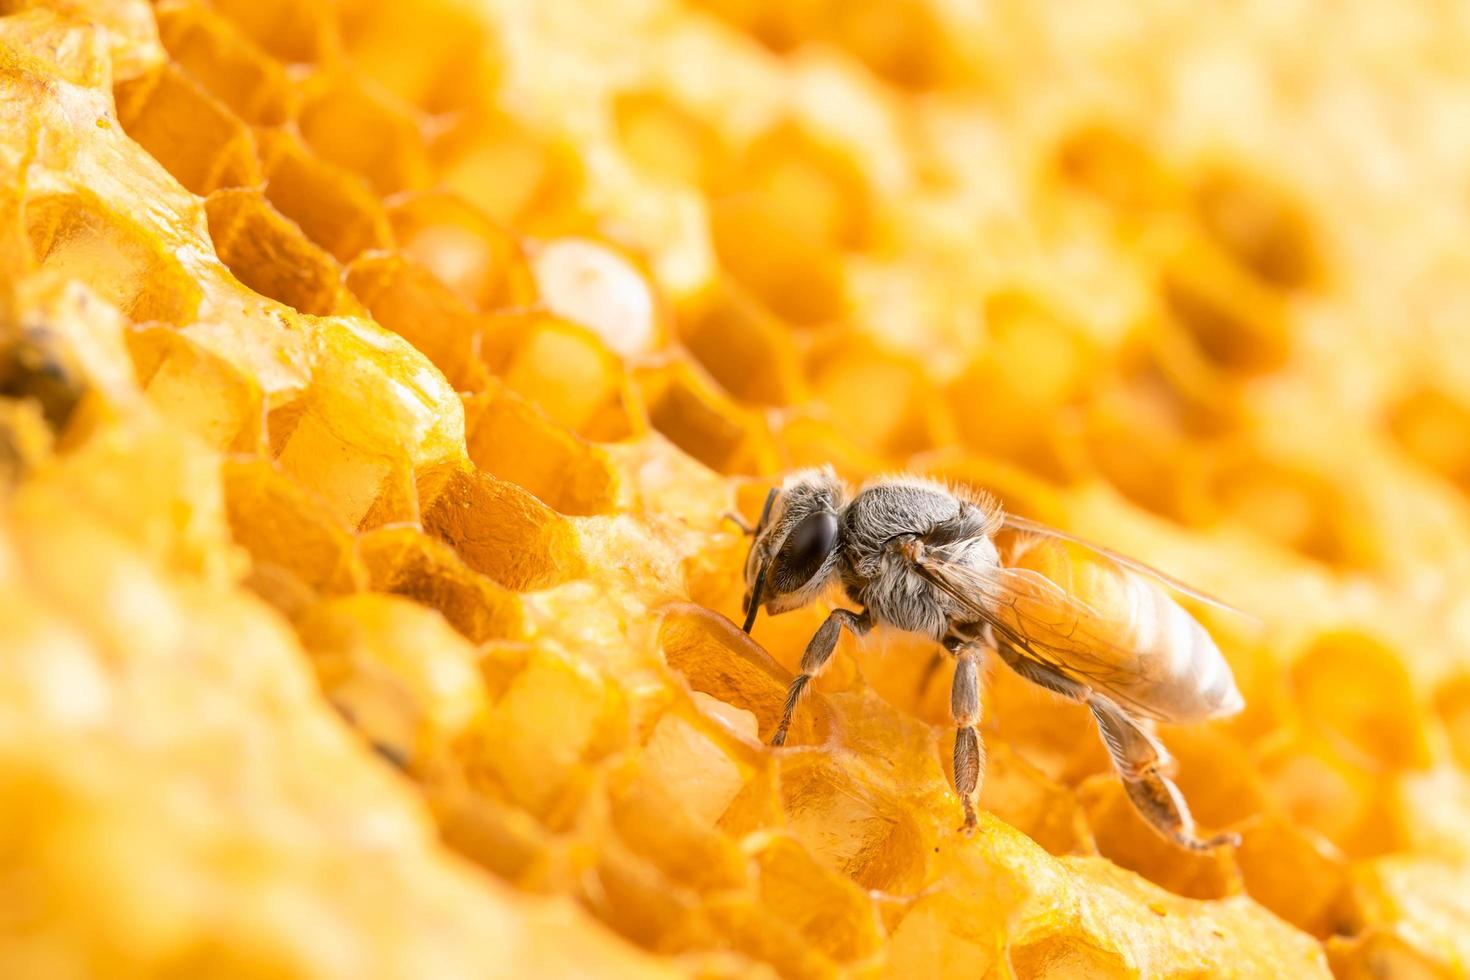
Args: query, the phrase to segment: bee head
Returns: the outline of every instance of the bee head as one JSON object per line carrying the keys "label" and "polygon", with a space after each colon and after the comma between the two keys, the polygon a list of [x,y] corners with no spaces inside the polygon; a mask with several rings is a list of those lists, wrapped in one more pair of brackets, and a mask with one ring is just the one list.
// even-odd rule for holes
{"label": "bee head", "polygon": [[745,564],[745,629],[748,633],[762,604],[772,615],[794,609],[817,599],[836,573],[840,534],[839,515],[847,498],[847,491],[830,467],[800,471],[789,476],[780,488],[769,495]]}

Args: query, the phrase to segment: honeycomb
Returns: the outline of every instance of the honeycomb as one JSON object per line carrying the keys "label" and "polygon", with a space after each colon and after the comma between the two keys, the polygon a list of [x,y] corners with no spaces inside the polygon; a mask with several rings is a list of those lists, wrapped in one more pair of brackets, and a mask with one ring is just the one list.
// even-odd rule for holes
{"label": "honeycomb", "polygon": [[[1069,4],[758,0],[0,0],[0,976],[1454,977],[1470,964],[1470,366],[1463,321],[1470,308],[1470,22],[1455,4]],[[843,639],[780,751],[765,746],[819,606],[738,628],[745,540],[725,513],[752,515],[782,472],[827,463],[852,480],[900,469],[988,489],[1008,507],[1147,560],[1252,612],[1258,625],[1205,612],[1248,702],[1230,721],[1161,730],[1200,825],[1242,835],[1241,847],[1186,854],[1149,832],[1128,804],[1084,712],[991,669],[982,726],[990,757],[977,834],[958,835],[945,666],[929,677],[930,648],[901,634]]]}

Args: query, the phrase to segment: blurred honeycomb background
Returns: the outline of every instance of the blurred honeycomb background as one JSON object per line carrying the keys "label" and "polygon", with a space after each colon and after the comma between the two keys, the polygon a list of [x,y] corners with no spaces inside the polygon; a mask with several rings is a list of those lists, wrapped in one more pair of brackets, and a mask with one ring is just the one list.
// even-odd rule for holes
{"label": "blurred honeycomb background", "polygon": [[[0,976],[1453,977],[1470,969],[1470,17],[1457,3],[1071,3],[845,0],[0,0]],[[1185,855],[1151,834],[1129,808],[1084,713],[992,670],[983,725],[990,756],[980,833],[962,839],[948,769],[947,676],[922,677],[930,650],[899,636],[844,641],[780,753],[764,748],[796,660],[825,610],[762,619],[751,640],[735,629],[745,540],[721,514],[753,511],[784,470],[826,462],[851,478],[902,469],[993,489],[1009,508],[1127,551],[1235,602],[1262,622],[1211,619],[1249,703],[1238,719],[1163,732],[1200,823],[1244,835],[1240,849]]]}

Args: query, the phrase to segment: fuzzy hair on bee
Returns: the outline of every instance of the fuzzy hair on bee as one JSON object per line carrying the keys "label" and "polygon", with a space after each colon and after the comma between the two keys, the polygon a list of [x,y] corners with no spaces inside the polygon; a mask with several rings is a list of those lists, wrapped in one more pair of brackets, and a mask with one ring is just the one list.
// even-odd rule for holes
{"label": "fuzzy hair on bee", "polygon": [[[950,708],[956,724],[954,771],[967,833],[973,829],[985,754],[979,738],[981,657],[992,652],[1021,677],[1049,691],[1088,705],[1132,804],[1158,832],[1185,848],[1202,849],[1238,842],[1234,834],[1199,839],[1186,803],[1167,773],[1173,762],[1151,731],[1151,721],[1194,722],[1228,716],[1244,706],[1230,669],[1210,635],[1169,593],[1224,605],[1148,566],[1039,523],[1008,515],[989,493],[921,477],[894,475],[869,480],[853,493],[829,466],[794,472],[769,493],[746,559],[745,630],[749,633],[761,608],[774,615],[804,606],[837,589],[858,609],[834,608],[807,646],[771,744],[783,745],[794,713],[808,684],[827,664],[843,628],[860,637],[879,625],[928,637],[956,659]],[[1085,562],[1084,574],[1047,575],[1011,562],[1047,546],[1058,549],[1048,559]],[[1008,530],[1023,536],[1020,545],[1002,555],[995,538]],[[1056,579],[1096,586],[1095,597],[1071,593]]]}

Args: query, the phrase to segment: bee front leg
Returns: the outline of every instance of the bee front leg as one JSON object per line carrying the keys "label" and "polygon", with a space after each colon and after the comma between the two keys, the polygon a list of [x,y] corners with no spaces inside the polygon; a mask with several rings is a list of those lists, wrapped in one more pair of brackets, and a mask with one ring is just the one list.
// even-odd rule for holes
{"label": "bee front leg", "polygon": [[981,714],[979,675],[980,648],[971,644],[956,650],[957,662],[952,686],[951,709],[957,731],[954,748],[953,765],[956,790],[962,801],[964,821],[960,831],[967,835],[974,832],[977,821],[976,811],[980,784],[985,766],[985,751],[977,729]]}
{"label": "bee front leg", "polygon": [[834,609],[808,644],[800,663],[800,672],[790,684],[781,719],[770,743],[773,747],[784,745],[795,708],[810,681],[821,672],[829,660],[835,648],[840,630],[845,627],[856,636],[861,636],[868,632],[872,624],[870,616],[866,611],[857,613],[844,609]]}

